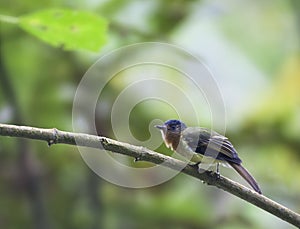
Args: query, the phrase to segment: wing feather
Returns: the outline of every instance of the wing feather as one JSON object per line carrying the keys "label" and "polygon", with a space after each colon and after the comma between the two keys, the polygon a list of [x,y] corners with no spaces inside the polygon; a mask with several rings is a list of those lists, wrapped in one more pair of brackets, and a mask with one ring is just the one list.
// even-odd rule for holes
{"label": "wing feather", "polygon": [[190,148],[195,152],[203,155],[208,156],[215,158],[219,160],[228,161],[239,164],[242,162],[239,158],[235,149],[229,140],[225,137],[215,132],[205,128],[191,127],[193,128],[188,128],[183,131],[182,136],[183,139]]}

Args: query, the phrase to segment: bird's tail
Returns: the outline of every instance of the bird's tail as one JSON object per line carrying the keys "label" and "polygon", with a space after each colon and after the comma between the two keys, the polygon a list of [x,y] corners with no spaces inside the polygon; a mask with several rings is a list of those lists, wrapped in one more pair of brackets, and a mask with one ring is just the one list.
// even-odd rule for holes
{"label": "bird's tail", "polygon": [[254,190],[260,194],[262,194],[262,193],[260,189],[258,184],[252,175],[240,164],[230,163],[231,166],[246,180]]}

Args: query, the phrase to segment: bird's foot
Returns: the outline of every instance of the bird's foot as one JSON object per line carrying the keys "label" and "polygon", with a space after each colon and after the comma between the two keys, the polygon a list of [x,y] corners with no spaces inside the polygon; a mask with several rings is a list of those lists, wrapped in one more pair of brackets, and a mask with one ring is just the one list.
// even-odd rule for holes
{"label": "bird's foot", "polygon": [[196,162],[198,163],[188,164],[195,169],[199,169],[199,166],[200,162]]}
{"label": "bird's foot", "polygon": [[219,171],[207,170],[207,173],[212,176],[215,176],[217,178],[215,179],[220,179],[220,175]]}
{"label": "bird's foot", "polygon": [[217,163],[217,167],[216,172],[217,179],[220,179],[220,174],[219,165],[221,164]]}

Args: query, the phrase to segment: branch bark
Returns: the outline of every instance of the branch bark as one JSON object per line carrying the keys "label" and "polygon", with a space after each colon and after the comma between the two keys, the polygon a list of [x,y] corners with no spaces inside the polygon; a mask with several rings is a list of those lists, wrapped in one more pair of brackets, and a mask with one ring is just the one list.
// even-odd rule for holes
{"label": "branch bark", "polygon": [[139,160],[151,162],[157,164],[165,163],[163,165],[172,169],[177,170],[203,181],[208,184],[215,186],[236,196],[270,213],[295,226],[300,227],[300,215],[293,211],[266,197],[255,192],[229,179],[222,176],[219,179],[216,174],[209,172],[200,173],[193,167],[189,165],[182,169],[184,162],[173,158],[150,150],[144,147],[136,146],[114,140],[104,137],[78,133],[66,132],[55,129],[46,129],[23,126],[19,126],[3,124],[0,124],[0,135],[4,136],[19,137],[46,141],[50,145],[59,143],[89,147],[101,149],[133,157]]}

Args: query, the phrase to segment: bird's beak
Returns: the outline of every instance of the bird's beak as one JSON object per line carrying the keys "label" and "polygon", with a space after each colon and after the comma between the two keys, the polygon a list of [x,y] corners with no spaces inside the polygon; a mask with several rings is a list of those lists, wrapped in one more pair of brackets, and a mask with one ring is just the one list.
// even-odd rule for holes
{"label": "bird's beak", "polygon": [[159,128],[157,129],[163,130],[167,128],[163,125],[155,125],[154,127]]}

